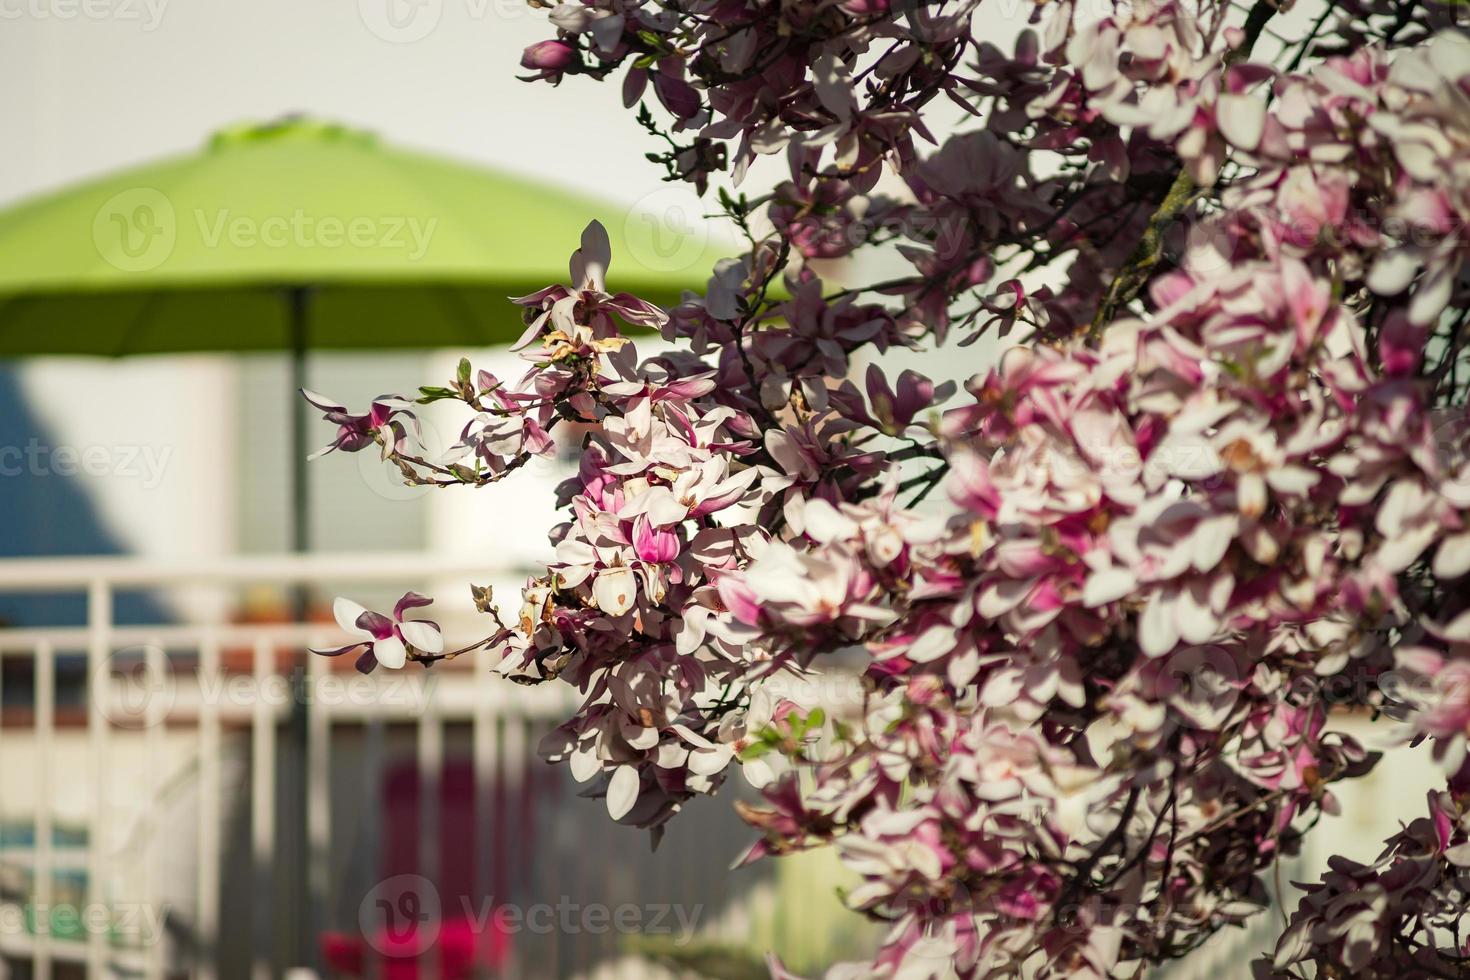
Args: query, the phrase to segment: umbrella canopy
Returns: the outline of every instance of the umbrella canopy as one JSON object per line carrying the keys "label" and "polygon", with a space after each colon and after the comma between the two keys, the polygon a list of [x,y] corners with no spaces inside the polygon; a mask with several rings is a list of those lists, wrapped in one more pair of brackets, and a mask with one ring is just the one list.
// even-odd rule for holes
{"label": "umbrella canopy", "polygon": [[702,284],[715,260],[736,250],[715,240],[698,212],[655,194],[657,210],[630,208],[547,188],[526,179],[395,148],[362,131],[304,119],[220,131],[200,152],[97,179],[0,212],[0,356],[43,354],[125,355],[177,351],[242,351],[474,346],[513,340],[521,330],[518,312],[505,298],[566,280],[565,260],[590,219],[607,227],[614,250],[609,285],[667,305]]}
{"label": "umbrella canopy", "polygon": [[[104,177],[0,212],[0,357],[47,354],[131,355],[144,353],[286,351],[293,353],[293,387],[306,387],[306,350],[465,347],[512,341],[524,330],[518,310],[506,298],[567,281],[566,261],[591,219],[603,222],[614,250],[608,286],[663,305],[677,301],[683,289],[699,287],[722,253],[698,213],[667,191],[632,209],[546,188],[533,181],[394,148],[362,132],[331,124],[291,119],[219,132],[197,153]],[[306,403],[284,392],[296,405],[291,424],[292,548],[300,553],[309,547]],[[302,921],[310,907],[303,859],[295,855],[292,910],[283,917],[301,933],[292,942],[310,963],[313,944]],[[303,753],[305,700],[293,709],[293,744]],[[289,798],[302,806],[306,766],[298,764]],[[299,587],[293,599],[298,619],[305,616],[309,596]]]}
{"label": "umbrella canopy", "polygon": [[[0,357],[47,354],[131,355],[144,353],[291,351],[294,387],[306,387],[307,350],[466,347],[512,341],[523,331],[519,310],[506,299],[567,280],[566,260],[590,220],[600,220],[609,232],[614,255],[608,285],[666,305],[701,283],[723,252],[697,211],[666,190],[630,208],[551,189],[529,180],[393,147],[358,129],[295,117],[263,125],[243,125],[216,133],[200,151],[75,186],[0,212]],[[306,405],[298,399],[291,429],[294,549],[307,549]]]}

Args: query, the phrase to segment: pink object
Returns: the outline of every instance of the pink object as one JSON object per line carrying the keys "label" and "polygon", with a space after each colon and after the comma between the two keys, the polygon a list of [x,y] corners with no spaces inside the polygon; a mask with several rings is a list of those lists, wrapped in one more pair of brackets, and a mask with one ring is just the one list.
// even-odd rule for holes
{"label": "pink object", "polygon": [[508,958],[510,945],[509,936],[501,927],[497,918],[491,917],[483,927],[464,919],[449,920],[440,926],[437,938],[423,951],[417,933],[397,937],[385,929],[370,940],[340,932],[327,932],[320,937],[323,956],[330,970],[337,975],[349,977],[366,977],[368,964],[375,956],[382,963],[377,975],[387,980],[406,980],[419,977],[421,965],[426,965],[431,957],[438,957],[438,975],[444,980],[466,980],[476,974],[477,968],[488,968],[494,976],[503,969]]}

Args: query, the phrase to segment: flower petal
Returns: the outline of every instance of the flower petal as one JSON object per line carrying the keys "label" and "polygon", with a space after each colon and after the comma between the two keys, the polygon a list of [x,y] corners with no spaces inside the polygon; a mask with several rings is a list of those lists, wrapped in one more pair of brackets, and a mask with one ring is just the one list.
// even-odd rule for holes
{"label": "flower petal", "polygon": [[413,608],[425,607],[432,604],[434,600],[419,593],[410,591],[402,596],[395,606],[393,615],[394,619],[401,621],[406,611]]}
{"label": "flower petal", "polygon": [[611,254],[610,239],[604,226],[594,219],[583,232],[580,248],[573,254],[570,265],[573,288],[606,292],[605,275],[610,264]]}
{"label": "flower petal", "polygon": [[340,628],[351,635],[368,637],[372,635],[356,624],[359,617],[367,612],[366,608],[359,604],[343,597],[339,597],[335,599],[333,608],[334,618]]}
{"label": "flower petal", "polygon": [[309,651],[315,654],[325,656],[334,657],[339,656],[357,649],[363,644],[361,643],[352,643],[342,647],[325,649],[312,647]]}
{"label": "flower petal", "polygon": [[1123,598],[1136,587],[1137,579],[1133,572],[1113,565],[1092,574],[1086,583],[1083,594],[1083,604],[1090,609]]}
{"label": "flower petal", "polygon": [[605,613],[615,616],[622,615],[632,608],[636,594],[636,582],[631,569],[627,567],[606,568],[598,574],[593,590],[597,606]]}
{"label": "flower petal", "polygon": [[346,413],[348,409],[331,398],[301,387],[299,392],[310,404],[324,412],[335,413]]}
{"label": "flower petal", "polygon": [[398,631],[400,636],[415,648],[426,653],[435,654],[442,652],[444,645],[443,637],[436,624],[425,621],[406,621],[399,624]]}
{"label": "flower petal", "polygon": [[1247,150],[1254,150],[1259,146],[1264,130],[1267,108],[1262,100],[1252,96],[1224,94],[1219,97],[1215,109],[1216,120],[1222,135],[1234,146]]}
{"label": "flower petal", "polygon": [[384,667],[390,669],[398,669],[403,667],[407,661],[407,651],[403,641],[396,636],[391,636],[373,643],[373,652],[378,662]]}
{"label": "flower petal", "polygon": [[1470,532],[1464,532],[1444,539],[1439,546],[1434,559],[1433,570],[1435,576],[1441,579],[1455,579],[1470,572]]}
{"label": "flower petal", "polygon": [[1179,639],[1179,631],[1175,621],[1174,604],[1163,599],[1164,592],[1155,592],[1150,598],[1139,620],[1139,644],[1146,656],[1155,658],[1165,655],[1174,649]]}
{"label": "flower petal", "polygon": [[617,820],[626,815],[636,803],[640,792],[640,778],[636,768],[624,765],[618,768],[614,773],[609,783],[606,798],[607,808],[612,819]]}
{"label": "flower petal", "polygon": [[358,618],[356,624],[359,630],[375,640],[381,640],[393,635],[393,622],[382,614],[372,611],[364,611]]}

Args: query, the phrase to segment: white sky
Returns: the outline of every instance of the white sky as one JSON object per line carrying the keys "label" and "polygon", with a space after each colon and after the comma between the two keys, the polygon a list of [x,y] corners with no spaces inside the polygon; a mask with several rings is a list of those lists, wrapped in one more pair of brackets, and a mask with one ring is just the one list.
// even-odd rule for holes
{"label": "white sky", "polygon": [[[510,0],[347,0],[324,3],[275,0],[229,3],[211,0],[0,0],[0,81],[13,96],[0,104],[0,119],[9,137],[0,165],[0,201],[161,155],[191,150],[212,130],[232,122],[306,112],[378,130],[394,140],[532,174],[629,202],[658,187],[658,173],[640,157],[641,137],[619,105],[617,87],[586,82],[554,94],[515,79],[520,49],[551,35],[542,15]],[[396,7],[400,23],[431,29],[417,40],[384,40],[396,35],[386,17]]]}

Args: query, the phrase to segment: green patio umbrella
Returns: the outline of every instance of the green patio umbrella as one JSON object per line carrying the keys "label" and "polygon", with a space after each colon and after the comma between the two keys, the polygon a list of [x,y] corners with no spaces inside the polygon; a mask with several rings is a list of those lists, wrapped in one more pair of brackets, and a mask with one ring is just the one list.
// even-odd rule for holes
{"label": "green patio umbrella", "polygon": [[[654,194],[642,208],[628,208],[556,190],[530,180],[400,149],[342,126],[294,118],[219,132],[197,153],[117,173],[0,211],[0,357],[52,354],[121,356],[150,353],[288,351],[293,354],[295,387],[304,387],[306,351],[479,346],[514,340],[523,330],[518,309],[506,300],[568,279],[567,260],[589,220],[605,225],[614,251],[608,285],[663,304],[677,301],[683,289],[700,287],[717,258],[735,251],[714,240],[697,212],[681,208],[673,194]],[[306,405],[293,394],[293,548],[307,547]],[[307,909],[304,862],[297,861],[292,887],[298,909]],[[300,750],[304,727],[304,700],[293,714],[293,743]],[[293,805],[304,806],[303,768],[298,766]],[[305,963],[311,959],[309,929],[296,936]]]}
{"label": "green patio umbrella", "polygon": [[[656,193],[640,208],[628,208],[546,187],[531,180],[396,148],[361,130],[290,117],[274,124],[237,126],[214,135],[200,152],[132,169],[20,204],[0,213],[0,357],[45,354],[127,355],[168,352],[292,351],[298,387],[302,385],[306,350],[472,347],[514,340],[522,330],[517,308],[506,300],[567,278],[566,260],[588,222],[597,218],[607,227],[614,250],[609,285],[660,303],[676,302],[684,289],[700,287],[716,259],[735,250],[720,247],[699,215]],[[307,546],[304,410],[298,410],[293,431],[294,547]]]}

